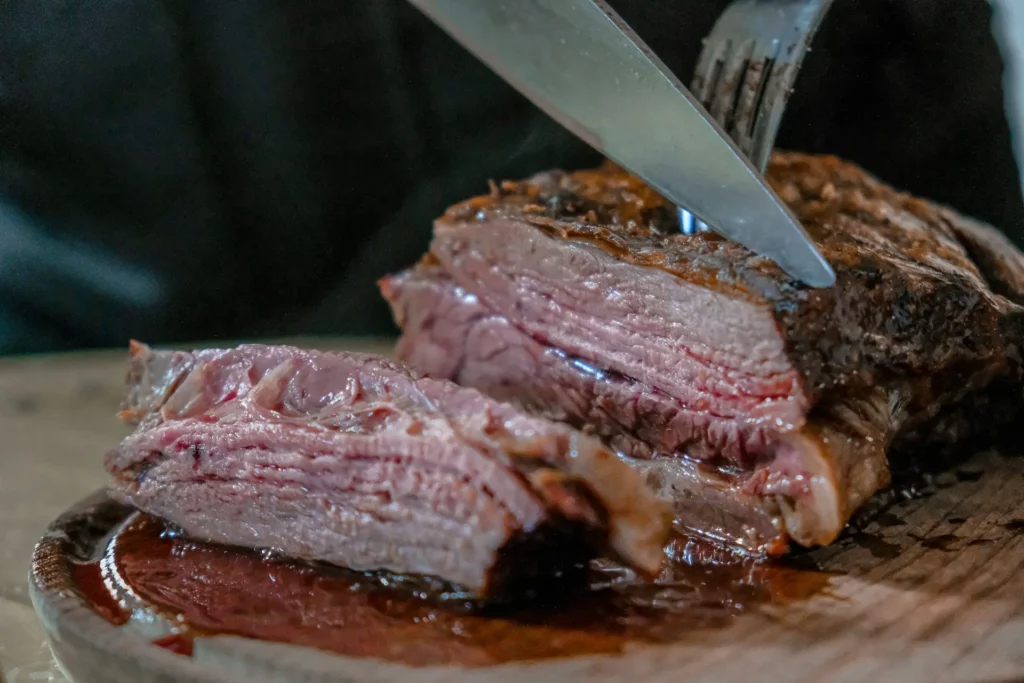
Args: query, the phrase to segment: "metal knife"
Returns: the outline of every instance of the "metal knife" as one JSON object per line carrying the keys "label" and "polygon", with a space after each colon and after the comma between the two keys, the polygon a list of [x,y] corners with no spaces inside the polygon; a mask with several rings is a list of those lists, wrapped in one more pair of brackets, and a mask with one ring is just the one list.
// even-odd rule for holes
{"label": "metal knife", "polygon": [[409,0],[421,11],[546,113],[602,153],[647,182],[669,200],[685,208],[717,232],[776,262],[787,273],[813,287],[832,286],[835,276],[802,227],[751,164],[684,87],[609,6],[600,0]]}

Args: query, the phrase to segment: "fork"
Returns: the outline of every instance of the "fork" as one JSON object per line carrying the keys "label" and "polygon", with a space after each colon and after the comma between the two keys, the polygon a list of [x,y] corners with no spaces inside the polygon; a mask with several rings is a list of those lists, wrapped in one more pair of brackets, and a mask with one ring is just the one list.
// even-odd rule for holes
{"label": "fork", "polygon": [[[704,43],[691,84],[692,93],[705,109],[722,127],[757,169],[765,171],[792,87],[813,35],[833,0],[734,0],[719,18]],[[680,207],[679,214],[682,232],[686,234],[708,230],[708,226]]]}

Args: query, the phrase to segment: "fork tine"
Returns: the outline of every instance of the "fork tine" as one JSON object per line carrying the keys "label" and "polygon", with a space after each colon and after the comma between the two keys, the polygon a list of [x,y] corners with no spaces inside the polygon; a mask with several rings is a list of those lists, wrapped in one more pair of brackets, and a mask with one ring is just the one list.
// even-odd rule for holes
{"label": "fork tine", "polygon": [[727,130],[731,129],[738,96],[755,46],[754,39],[748,39],[738,43],[732,43],[723,65],[720,76],[712,94],[712,101],[709,113]]}
{"label": "fork tine", "polygon": [[718,82],[729,48],[729,41],[711,40],[707,39],[704,43],[691,85],[691,92],[706,110],[709,106],[714,89]]}
{"label": "fork tine", "polygon": [[[717,121],[756,168],[764,173],[794,80],[809,43],[832,0],[733,0],[716,22],[701,51],[691,84],[691,92],[713,119]],[[679,207],[680,226],[684,234],[706,231],[708,227],[683,208]]]}
{"label": "fork tine", "polygon": [[762,103],[759,107],[752,131],[751,162],[763,172],[767,165],[782,118],[805,54],[810,50],[810,44],[832,0],[824,0],[816,5],[809,6],[803,19],[807,26],[802,37],[785,43],[786,53],[777,55],[770,73],[767,77]]}
{"label": "fork tine", "polygon": [[728,130],[730,135],[745,154],[750,155],[754,125],[759,113],[758,106],[762,102],[764,94],[764,86],[769,81],[766,72],[772,69],[772,59],[765,59],[760,53],[760,46],[755,45],[736,99],[736,106],[732,116],[731,126]]}
{"label": "fork tine", "polygon": [[704,40],[691,83],[691,91],[707,110],[714,101],[717,86],[721,81],[722,70],[726,64],[733,62],[731,57],[736,41],[732,38],[738,36],[741,40],[750,33],[743,30],[745,9],[744,5],[752,4],[752,0],[734,0],[717,19],[711,31]]}
{"label": "fork tine", "polygon": [[795,76],[795,71],[790,64],[775,65],[767,79],[762,104],[757,113],[751,134],[751,142],[748,153],[748,157],[753,165],[763,172],[768,162],[787,102],[789,98],[790,88]]}
{"label": "fork tine", "polygon": [[734,0],[719,18],[704,45],[693,80],[693,93],[712,117],[717,121],[757,168],[763,171],[768,160],[789,94],[808,44],[832,0]]}

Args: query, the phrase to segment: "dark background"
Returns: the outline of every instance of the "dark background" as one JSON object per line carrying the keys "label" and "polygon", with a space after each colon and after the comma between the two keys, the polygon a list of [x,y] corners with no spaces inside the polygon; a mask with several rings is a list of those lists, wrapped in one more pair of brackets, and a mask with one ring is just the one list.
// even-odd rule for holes
{"label": "dark background", "polygon": [[[450,203],[485,190],[487,178],[521,177],[548,167],[576,168],[598,162],[595,154],[536,110],[402,0],[343,1],[335,0],[7,0],[0,4],[0,354],[122,344],[131,336],[155,343],[308,333],[387,334],[394,330],[374,283],[379,276],[415,261],[428,243],[431,221]],[[781,147],[846,156],[895,185],[991,222],[1024,245],[1024,207],[1003,108],[1002,63],[990,31],[991,13],[986,0],[836,0],[797,83],[778,142]],[[699,48],[725,0],[613,0],[613,5],[676,73],[689,81]]]}

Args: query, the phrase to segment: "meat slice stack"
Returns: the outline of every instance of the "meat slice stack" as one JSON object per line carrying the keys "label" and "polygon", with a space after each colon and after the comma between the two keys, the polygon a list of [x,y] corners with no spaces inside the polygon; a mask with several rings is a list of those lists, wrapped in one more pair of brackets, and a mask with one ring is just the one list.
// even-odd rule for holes
{"label": "meat slice stack", "polygon": [[450,379],[601,436],[675,505],[678,524],[755,553],[781,553],[791,539],[805,547],[832,542],[857,508],[889,481],[887,451],[938,440],[945,444],[972,433],[967,411],[984,395],[1014,396],[1009,412],[1020,405],[1021,347],[1024,334],[1024,256],[995,230],[928,202],[896,192],[858,168],[831,157],[776,154],[766,177],[795,211],[838,274],[833,289],[809,289],[789,278],[770,262],[712,234],[680,235],[673,207],[636,178],[611,165],[574,173],[552,172],[490,188],[492,193],[455,205],[436,224],[430,251],[419,264],[380,283],[403,333],[398,357],[430,376]]}
{"label": "meat slice stack", "polygon": [[670,520],[669,510],[645,485],[642,478],[595,439],[444,380],[418,378],[401,365],[370,355],[306,351],[290,347],[249,345],[227,350],[157,351],[133,343],[124,419],[137,427],[106,459],[115,498],[174,523],[196,539],[276,550],[295,557],[325,561],[358,570],[377,570],[439,577],[481,597],[509,597],[538,590],[557,577],[571,575],[598,553],[609,552],[642,572],[657,573]]}

